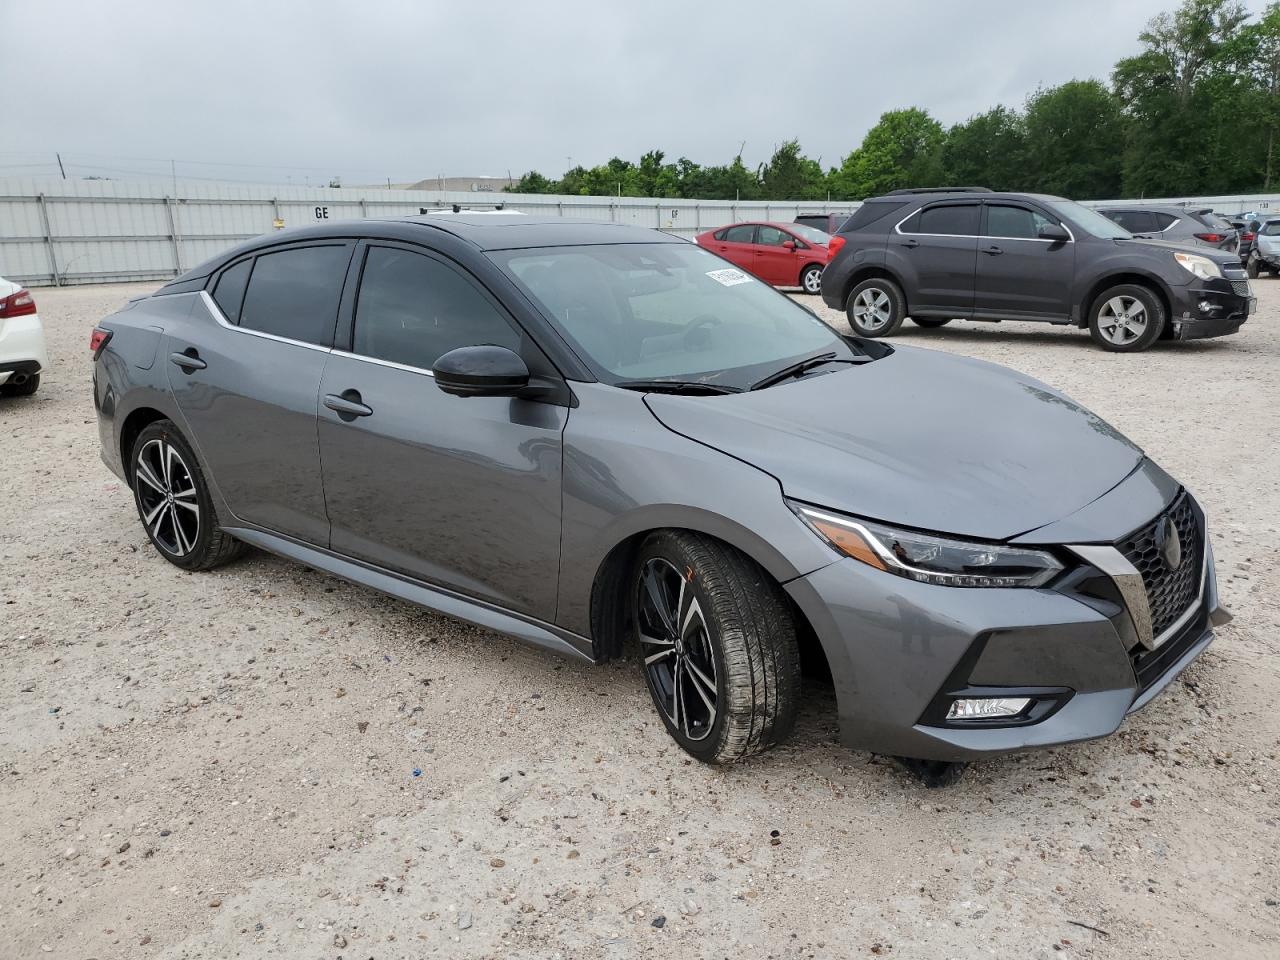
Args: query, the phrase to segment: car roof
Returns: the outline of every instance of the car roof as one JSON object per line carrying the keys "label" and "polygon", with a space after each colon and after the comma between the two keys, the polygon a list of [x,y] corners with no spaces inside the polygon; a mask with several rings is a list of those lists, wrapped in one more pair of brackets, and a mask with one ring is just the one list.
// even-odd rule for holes
{"label": "car roof", "polygon": [[1055,201],[1066,201],[1063,197],[1045,194],[1017,192],[1003,192],[970,189],[953,191],[936,190],[887,194],[876,197],[868,198],[868,202],[882,201],[887,202],[919,201],[923,203],[940,200],[962,199],[971,201],[1034,200],[1042,202]]}

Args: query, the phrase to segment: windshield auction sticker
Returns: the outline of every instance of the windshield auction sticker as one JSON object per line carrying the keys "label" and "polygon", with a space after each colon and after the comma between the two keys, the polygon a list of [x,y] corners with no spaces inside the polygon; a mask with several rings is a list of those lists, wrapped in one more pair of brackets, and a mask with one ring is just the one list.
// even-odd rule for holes
{"label": "windshield auction sticker", "polygon": [[706,275],[725,287],[751,282],[752,278],[740,270],[729,268],[707,272]]}

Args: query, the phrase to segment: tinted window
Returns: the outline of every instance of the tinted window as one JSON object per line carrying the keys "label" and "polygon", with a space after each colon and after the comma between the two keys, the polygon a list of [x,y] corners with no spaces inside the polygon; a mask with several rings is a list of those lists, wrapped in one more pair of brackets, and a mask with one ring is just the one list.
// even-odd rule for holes
{"label": "tinted window", "polygon": [[521,337],[500,313],[460,272],[433,258],[400,249],[373,247],[367,253],[356,308],[353,351],[362,355],[429,370],[440,355],[458,347],[491,344],[519,350]]}
{"label": "tinted window", "polygon": [[341,245],[298,248],[259,256],[256,260],[244,298],[240,326],[278,336],[311,343],[326,344],[330,343],[349,258],[349,247]]}
{"label": "tinted window", "polygon": [[1165,230],[1180,219],[1172,214],[1161,212],[1155,212],[1153,215],[1155,223],[1155,229],[1161,231]]}
{"label": "tinted window", "polygon": [[240,310],[253,261],[247,259],[224,271],[219,278],[213,293],[213,298],[228,320],[233,324],[238,323]]}
{"label": "tinted window", "polygon": [[882,219],[891,213],[905,206],[909,201],[905,200],[886,200],[866,201],[849,217],[839,227],[839,233],[850,233],[866,227]]}
{"label": "tinted window", "polygon": [[1053,223],[1049,219],[1040,214],[1026,208],[1000,205],[987,205],[987,235],[993,237],[1024,239],[1038,239],[1040,226]]}
{"label": "tinted window", "polygon": [[740,225],[728,229],[725,233],[724,239],[729,242],[746,243],[753,243],[755,227],[752,225]]}
{"label": "tinted window", "polygon": [[971,204],[944,205],[927,208],[921,211],[916,232],[927,234],[961,235],[976,236],[978,232],[979,206]]}
{"label": "tinted window", "polygon": [[778,228],[769,226],[760,226],[757,242],[762,245],[779,246],[788,241],[793,241],[793,237]]}
{"label": "tinted window", "polygon": [[1131,233],[1140,233],[1153,232],[1159,229],[1156,225],[1154,218],[1150,213],[1143,211],[1105,211],[1106,215],[1116,223]]}

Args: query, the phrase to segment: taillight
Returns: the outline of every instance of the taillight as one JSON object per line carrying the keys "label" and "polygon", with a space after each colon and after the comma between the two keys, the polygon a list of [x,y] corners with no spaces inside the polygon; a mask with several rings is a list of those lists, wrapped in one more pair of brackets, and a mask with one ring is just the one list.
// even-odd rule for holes
{"label": "taillight", "polygon": [[1256,236],[1254,232],[1249,232],[1242,234],[1241,238],[1243,241],[1250,242],[1254,241]]}
{"label": "taillight", "polygon": [[1215,244],[1223,242],[1226,238],[1225,235],[1217,233],[1196,233],[1195,237],[1205,242]]}
{"label": "taillight", "polygon": [[91,333],[90,342],[90,349],[94,360],[96,361],[112,336],[112,331],[94,327]]}
{"label": "taillight", "polygon": [[4,298],[0,298],[0,317],[6,318],[36,314],[36,308],[34,300],[29,291],[24,288]]}
{"label": "taillight", "polygon": [[835,235],[830,238],[827,245],[828,252],[827,259],[828,263],[832,262],[846,243],[845,239],[839,235]]}

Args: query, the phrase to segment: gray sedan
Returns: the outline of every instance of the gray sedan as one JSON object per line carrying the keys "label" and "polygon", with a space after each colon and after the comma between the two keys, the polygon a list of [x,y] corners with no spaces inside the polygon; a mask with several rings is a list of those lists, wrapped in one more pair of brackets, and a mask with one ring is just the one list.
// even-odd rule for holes
{"label": "gray sedan", "polygon": [[620,225],[466,214],[336,224],[264,236],[217,257],[103,320],[93,334],[94,391],[104,462],[131,487],[139,518],[162,557],[187,571],[213,568],[250,544],[578,660],[601,663],[633,651],[662,722],[679,746],[701,761],[731,762],[786,739],[801,703],[801,652],[833,677],[842,739],[849,745],[898,757],[929,783],[948,782],[967,760],[1110,734],[1204,650],[1221,618],[1205,519],[1194,497],[1108,424],[1043,382],[988,363],[838,334],[807,310],[707,251],[661,233]]}

